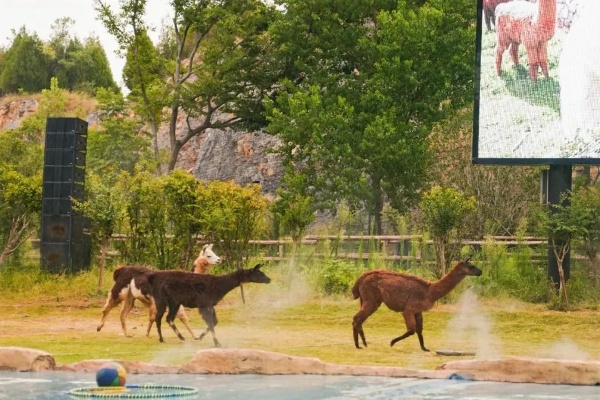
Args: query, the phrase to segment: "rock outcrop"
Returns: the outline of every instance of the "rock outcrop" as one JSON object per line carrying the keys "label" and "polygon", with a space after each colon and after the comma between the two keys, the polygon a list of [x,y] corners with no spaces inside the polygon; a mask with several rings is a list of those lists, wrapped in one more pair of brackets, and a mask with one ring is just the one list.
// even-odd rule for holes
{"label": "rock outcrop", "polygon": [[216,130],[210,129],[201,136],[201,142],[195,150],[197,154],[197,162],[192,172],[196,178],[207,180],[218,180],[223,181],[232,180],[241,185],[256,183],[261,185],[263,193],[274,195],[280,184],[280,180],[283,174],[283,169],[279,156],[269,150],[280,146],[279,139],[271,135],[259,131],[251,132],[241,132],[229,130]]}
{"label": "rock outcrop", "polygon": [[56,367],[55,359],[52,355],[44,351],[20,347],[0,347],[0,370],[6,370],[22,372],[37,372],[50,370],[54,370]]}
{"label": "rock outcrop", "polygon": [[25,98],[15,100],[6,102],[0,104],[0,131],[2,130],[15,129],[19,127],[21,119],[26,117],[36,112],[38,108],[39,104],[35,99]]}
{"label": "rock outcrop", "polygon": [[459,360],[446,363],[438,367],[438,370],[449,370],[474,380],[523,383],[590,385],[600,385],[600,361],[561,360],[547,359],[515,358],[488,360]]}
{"label": "rock outcrop", "polygon": [[31,372],[50,370],[82,372],[95,372],[103,364],[109,361],[118,361],[131,374],[177,374],[243,374],[288,375],[310,374],[315,375],[347,375],[434,379],[454,379],[522,383],[587,385],[600,385],[600,361],[587,361],[517,358],[490,360],[462,360],[449,362],[441,365],[436,370],[412,370],[398,367],[345,365],[326,363],[316,358],[292,356],[279,353],[250,349],[206,349],[198,351],[190,361],[180,366],[172,366],[148,363],[139,361],[99,359],[83,361],[71,364],[56,365],[52,355],[42,351],[18,347],[0,347],[0,370]]}

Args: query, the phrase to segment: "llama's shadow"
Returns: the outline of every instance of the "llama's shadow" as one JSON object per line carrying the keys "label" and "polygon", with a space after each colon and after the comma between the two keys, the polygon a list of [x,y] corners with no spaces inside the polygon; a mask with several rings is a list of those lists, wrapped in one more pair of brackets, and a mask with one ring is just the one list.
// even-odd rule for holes
{"label": "llama's shadow", "polygon": [[547,107],[558,113],[559,111],[559,85],[557,80],[551,76],[547,78],[540,73],[538,77],[537,81],[532,81],[529,76],[529,72],[528,68],[520,64],[513,67],[510,72],[502,72],[501,77],[505,84],[506,90],[513,96],[521,99],[533,105],[538,106]]}

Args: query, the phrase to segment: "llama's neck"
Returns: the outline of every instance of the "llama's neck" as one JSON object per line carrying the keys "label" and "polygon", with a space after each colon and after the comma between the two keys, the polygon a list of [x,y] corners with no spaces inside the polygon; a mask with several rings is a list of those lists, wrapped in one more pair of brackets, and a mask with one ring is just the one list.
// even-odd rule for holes
{"label": "llama's neck", "polygon": [[194,268],[193,272],[195,273],[204,274],[206,273],[210,264],[209,264],[208,260],[209,259],[198,257],[194,263]]}
{"label": "llama's neck", "polygon": [[239,286],[242,282],[243,272],[241,269],[232,273],[226,275],[214,276],[215,284],[211,286],[215,292],[214,296],[216,299],[215,304],[219,301],[228,293],[232,290]]}
{"label": "llama's neck", "polygon": [[538,34],[547,39],[549,39],[554,35],[556,22],[556,0],[538,0],[538,14],[537,18]]}
{"label": "llama's neck", "polygon": [[453,268],[450,272],[440,279],[432,284],[429,289],[428,295],[433,303],[446,295],[452,290],[465,278],[465,274],[458,272],[457,268]]}

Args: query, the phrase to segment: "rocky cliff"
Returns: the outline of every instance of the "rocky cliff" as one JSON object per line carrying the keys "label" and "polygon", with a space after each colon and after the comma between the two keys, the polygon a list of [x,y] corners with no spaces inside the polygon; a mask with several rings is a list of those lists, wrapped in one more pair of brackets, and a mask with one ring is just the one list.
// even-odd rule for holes
{"label": "rocky cliff", "polygon": [[[209,129],[201,135],[190,140],[182,149],[176,167],[190,172],[200,179],[226,181],[231,179],[241,185],[253,183],[260,183],[264,193],[274,195],[280,181],[283,171],[279,157],[268,150],[277,147],[280,143],[277,138],[260,131],[254,132]],[[39,104],[36,98],[15,98],[10,100],[0,101],[0,131],[17,128],[21,119],[30,115],[37,111]],[[160,129],[159,145],[165,149],[168,143],[167,126]],[[92,112],[87,118],[90,127],[95,127],[98,123],[96,114]],[[184,134],[185,122],[183,116],[178,123],[178,136]]]}

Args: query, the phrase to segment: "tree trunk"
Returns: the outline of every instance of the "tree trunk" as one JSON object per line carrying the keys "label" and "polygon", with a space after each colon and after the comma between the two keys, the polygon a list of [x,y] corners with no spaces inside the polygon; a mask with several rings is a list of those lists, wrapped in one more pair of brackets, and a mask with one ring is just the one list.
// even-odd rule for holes
{"label": "tree trunk", "polygon": [[291,288],[294,276],[295,268],[295,261],[297,250],[297,243],[299,239],[293,239],[291,252],[287,275],[287,288]]}
{"label": "tree trunk", "polygon": [[562,265],[564,260],[560,259],[557,263],[558,264],[558,268],[560,283],[559,291],[564,295],[565,303],[567,311],[570,308],[568,298],[566,284],[563,267]]}
{"label": "tree trunk", "polygon": [[375,235],[383,235],[382,218],[382,214],[384,205],[383,196],[381,185],[381,178],[377,177],[373,179],[372,185],[373,193],[374,221],[375,227]]}
{"label": "tree trunk", "polygon": [[4,247],[0,253],[0,269],[8,256],[10,254],[17,250],[24,241],[30,236],[32,232],[29,228],[29,219],[25,216],[21,216],[19,217],[13,218],[7,240]]}
{"label": "tree trunk", "polygon": [[104,237],[100,239],[101,251],[99,263],[99,271],[98,288],[98,292],[102,291],[103,282],[104,276],[104,271],[106,262],[106,258],[107,250],[110,242],[110,238]]}
{"label": "tree trunk", "polygon": [[446,240],[443,238],[434,238],[433,240],[434,248],[436,256],[437,261],[440,268],[441,276],[442,277],[446,275]]}

